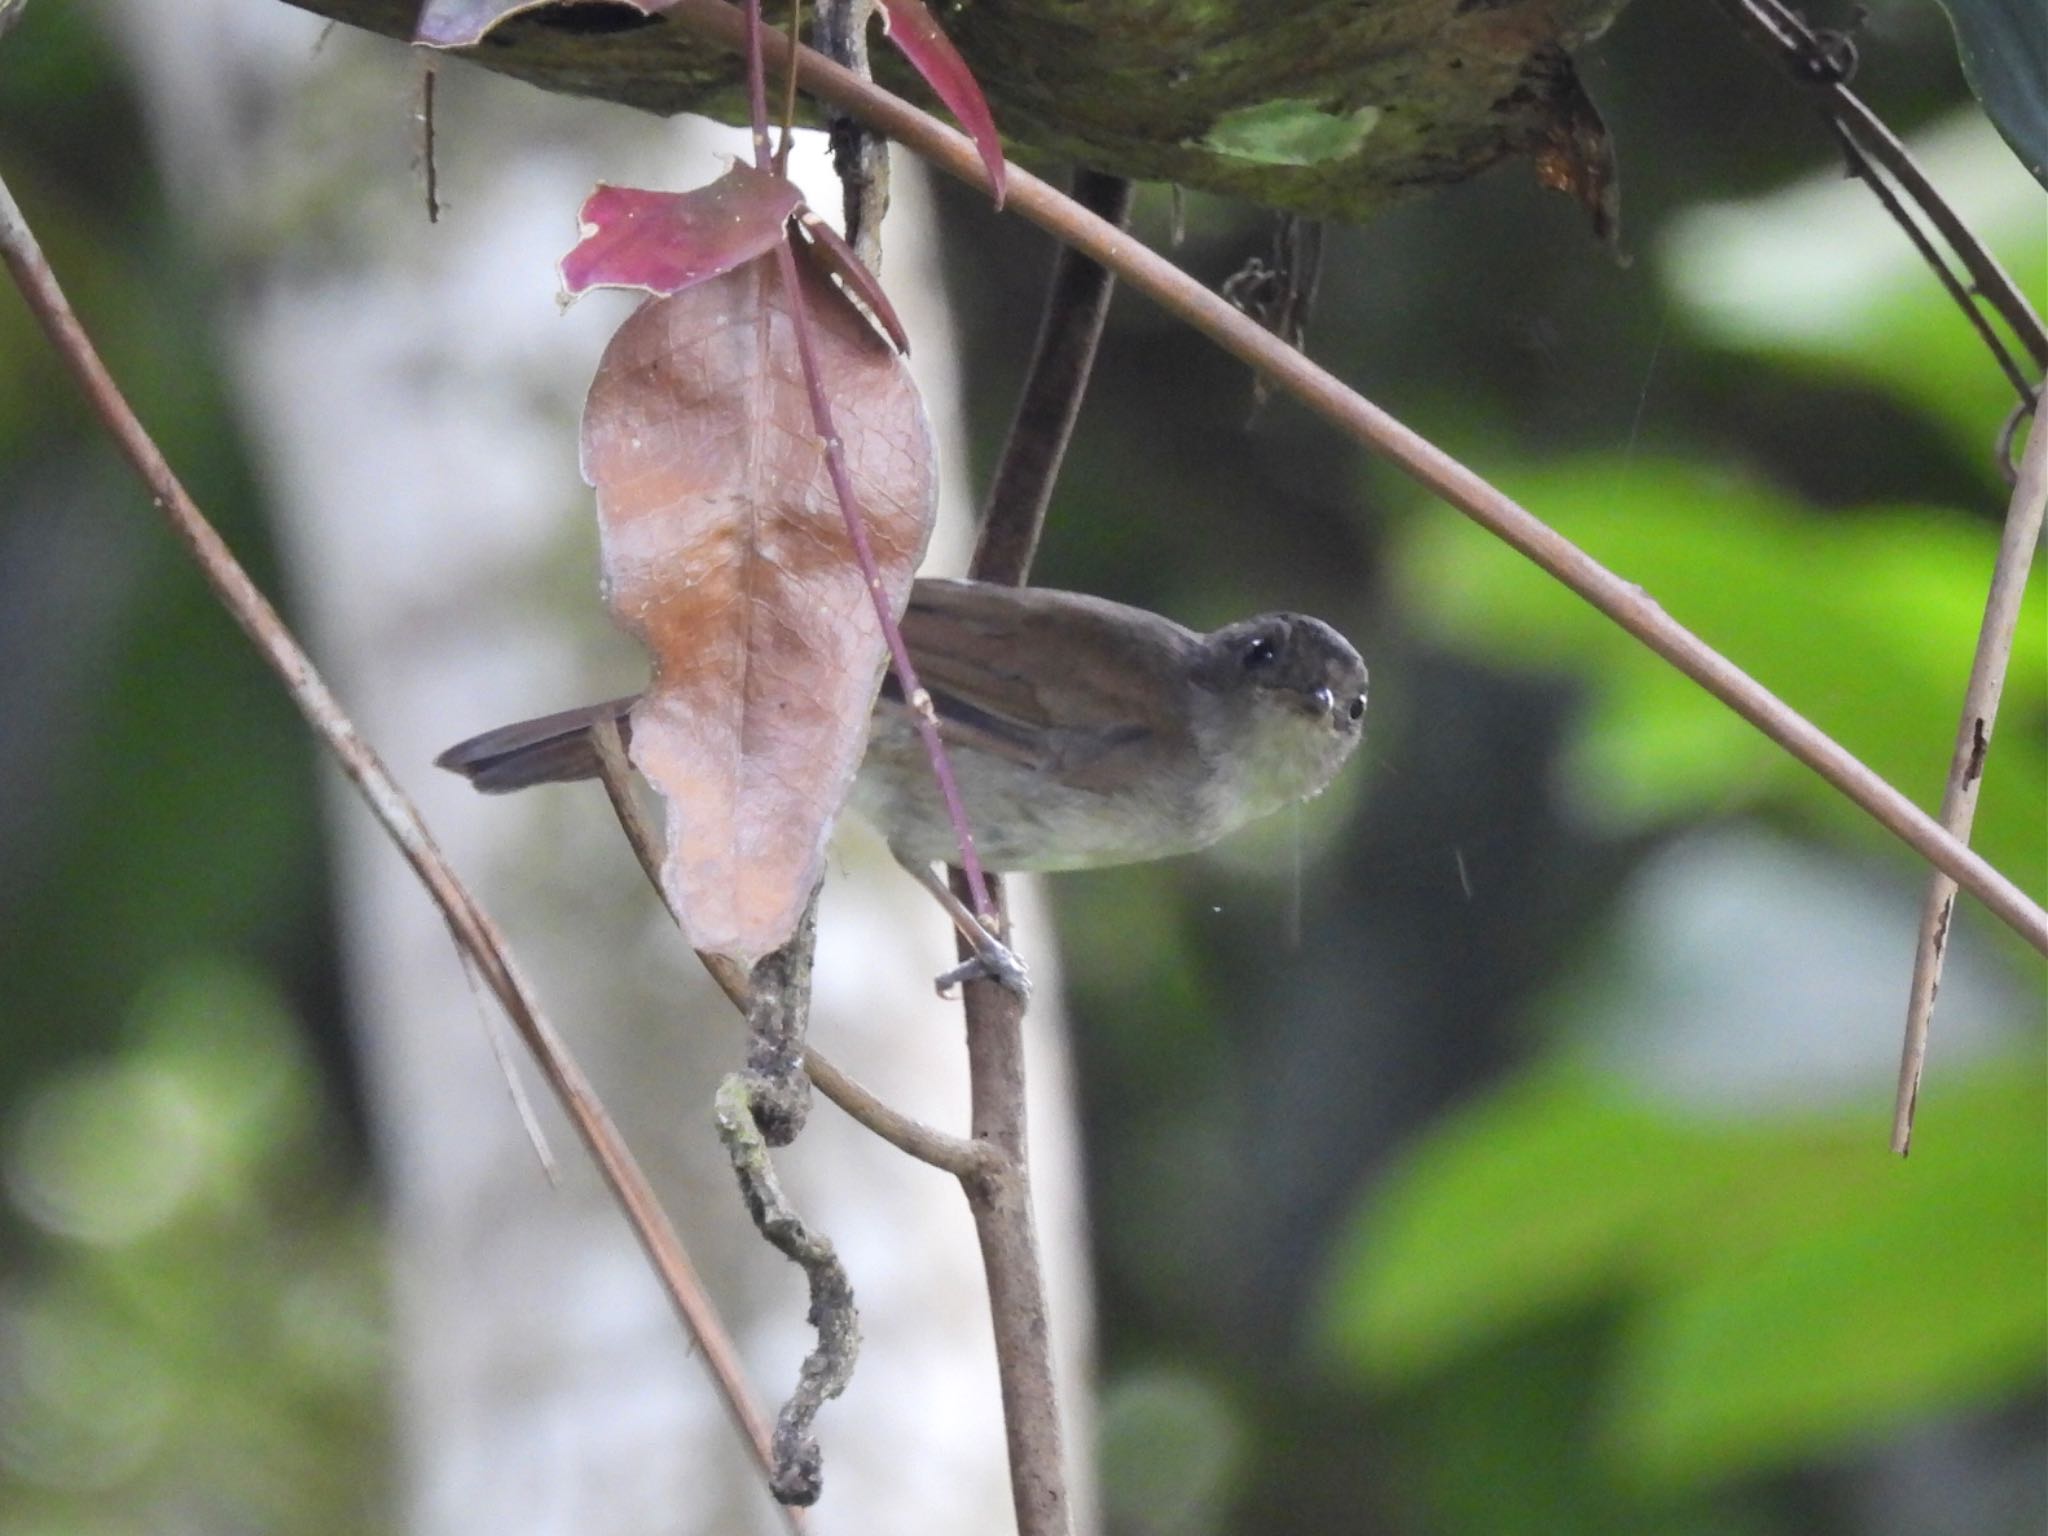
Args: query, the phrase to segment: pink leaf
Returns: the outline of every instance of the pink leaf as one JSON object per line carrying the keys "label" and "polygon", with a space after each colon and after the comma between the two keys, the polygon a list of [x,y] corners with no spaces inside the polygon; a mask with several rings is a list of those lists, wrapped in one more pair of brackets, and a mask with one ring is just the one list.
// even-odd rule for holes
{"label": "pink leaf", "polygon": [[798,252],[832,278],[901,353],[907,354],[909,347],[908,335],[881,285],[839,233],[807,207],[799,212],[797,227],[804,238],[797,246]]}
{"label": "pink leaf", "polygon": [[583,237],[561,262],[562,286],[569,295],[580,294],[593,287],[637,288],[665,296],[730,270],[773,249],[802,199],[793,184],[779,176],[738,163],[714,182],[684,194],[599,185],[586,200],[579,214]]}
{"label": "pink leaf", "polygon": [[996,207],[1001,208],[1006,194],[1006,165],[1000,139],[985,99],[968,66],[922,0],[876,0],[888,36],[973,139],[985,167]]}
{"label": "pink leaf", "polygon": [[[454,48],[474,45],[499,24],[514,15],[549,4],[577,4],[580,0],[426,0],[419,13],[413,42],[437,48]],[[667,7],[673,0],[581,0],[581,3],[623,6],[648,16]]]}
{"label": "pink leaf", "polygon": [[[583,421],[583,472],[597,490],[607,600],[617,621],[641,638],[653,658],[654,682],[632,711],[630,756],[668,804],[664,881],[694,946],[750,964],[790,935],[823,865],[825,843],[860,760],[886,651],[872,601],[854,558],[811,419],[778,262],[758,260],[641,307],[611,340],[592,386]],[[824,381],[889,603],[901,614],[935,514],[936,482],[930,428],[905,365],[820,275],[799,265]]]}

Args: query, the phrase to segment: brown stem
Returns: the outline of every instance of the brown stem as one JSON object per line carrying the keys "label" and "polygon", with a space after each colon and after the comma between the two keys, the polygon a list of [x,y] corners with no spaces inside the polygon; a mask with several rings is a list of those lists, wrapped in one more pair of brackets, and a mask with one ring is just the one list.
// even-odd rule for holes
{"label": "brown stem", "polygon": [[1831,93],[1840,118],[1847,122],[1876,159],[1904,186],[1954,251],[1970,275],[1973,289],[1993,306],[2025,348],[2037,368],[2048,369],[2048,328],[1997,259],[1940,195],[1908,149],[1866,103],[1845,85],[1838,85]]}
{"label": "brown stem", "polygon": [[[1045,1283],[1033,1217],[1029,1173],[1022,997],[992,981],[975,981],[963,987],[971,1086],[972,1134],[996,1155],[984,1176],[964,1181],[983,1258],[989,1293],[1018,1536],[1065,1536],[1072,1526]],[[1024,582],[1092,368],[1115,280],[1097,261],[1062,246],[1049,285],[1045,312],[1018,406],[992,485],[969,574],[976,579],[1020,585]],[[1075,196],[1085,207],[1120,226],[1127,216],[1132,193],[1128,181],[1083,170],[1076,174]],[[994,880],[990,892],[999,916],[1004,909],[1001,881]]]}
{"label": "brown stem", "polygon": [[[0,259],[97,417],[221,602],[249,639],[417,876],[484,985],[504,1008],[617,1200],[686,1329],[702,1352],[730,1416],[741,1430],[765,1474],[773,1471],[769,1430],[747,1387],[738,1355],[679,1237],[615,1125],[515,966],[503,935],[449,866],[416,810],[353,723],[293,635],[189,495],[125,399],[65,297],[4,180],[0,180]],[[793,1511],[787,1521],[794,1532],[805,1528]]]}
{"label": "brown stem", "polygon": [[1069,1536],[1072,1526],[1046,1288],[1033,1217],[1024,1107],[1023,999],[994,981],[970,981],[963,986],[963,1006],[967,1014],[973,1135],[998,1152],[1000,1158],[983,1177],[963,1180],[981,1251],[989,1299],[1018,1536]]}
{"label": "brown stem", "polygon": [[[1642,588],[1609,570],[1464,465],[1249,320],[1163,258],[1021,169],[1012,166],[1007,206],[1099,262],[1220,346],[1267,375],[1282,389],[1518,551],[1809,767],[1929,863],[1948,874],[2036,949],[2048,955],[2048,912],[1843,747],[1669,615]],[[810,50],[802,50],[799,76],[813,96],[856,113],[950,174],[979,188],[989,183],[969,140],[892,94],[836,68]],[[736,51],[743,44],[744,18],[723,0],[677,0],[667,14],[706,40]],[[778,65],[787,59],[788,40],[770,31],[763,46]]]}
{"label": "brown stem", "polygon": [[[983,580],[1021,586],[1031,566],[1058,472],[1073,431],[1104,327],[1115,279],[1100,263],[1063,244],[1056,257],[1041,325],[1011,428],[991,483],[970,575]],[[1128,220],[1133,185],[1126,179],[1082,168],[1075,172],[1072,195],[1078,205],[1120,227]]]}
{"label": "brown stem", "polygon": [[[2048,509],[2048,428],[2036,417],[2025,449],[1994,568],[1941,807],[1942,824],[1960,839],[1969,835],[2010,658],[2028,573]],[[1955,883],[1944,874],[1933,876],[1924,901],[1892,1128],[1892,1150],[1902,1157],[1909,1152],[1932,1011],[1948,943],[1952,937]]]}

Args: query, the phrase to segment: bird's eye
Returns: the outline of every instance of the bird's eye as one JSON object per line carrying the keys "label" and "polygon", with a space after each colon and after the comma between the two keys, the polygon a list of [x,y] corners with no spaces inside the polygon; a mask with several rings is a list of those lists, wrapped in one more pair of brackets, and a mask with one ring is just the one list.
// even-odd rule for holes
{"label": "bird's eye", "polygon": [[1366,710],[1367,705],[1365,696],[1361,694],[1352,700],[1348,709],[1349,716],[1354,721],[1361,720]]}
{"label": "bird's eye", "polygon": [[1271,639],[1261,637],[1248,642],[1242,653],[1242,663],[1247,670],[1261,668],[1273,662],[1277,655],[1277,648]]}

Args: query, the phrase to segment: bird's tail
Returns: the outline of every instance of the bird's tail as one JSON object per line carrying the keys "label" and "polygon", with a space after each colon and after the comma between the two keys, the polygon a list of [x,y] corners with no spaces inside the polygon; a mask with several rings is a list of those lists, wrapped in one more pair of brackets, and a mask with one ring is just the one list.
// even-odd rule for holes
{"label": "bird's tail", "polygon": [[437,757],[435,765],[462,775],[480,792],[506,793],[541,783],[571,781],[597,777],[601,768],[590,728],[608,719],[615,722],[623,741],[630,741],[630,709],[636,699],[627,697],[503,726],[455,744]]}

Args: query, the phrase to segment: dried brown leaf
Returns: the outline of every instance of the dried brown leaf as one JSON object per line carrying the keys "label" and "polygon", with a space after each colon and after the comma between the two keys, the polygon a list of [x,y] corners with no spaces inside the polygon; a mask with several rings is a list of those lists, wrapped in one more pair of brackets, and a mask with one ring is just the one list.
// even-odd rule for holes
{"label": "dried brown leaf", "polygon": [[[632,715],[631,757],[669,806],[664,879],[694,947],[750,965],[793,932],[823,863],[825,843],[864,749],[869,712],[887,654],[871,598],[856,564],[811,419],[778,263],[761,259],[637,310],[611,341],[593,383],[583,420],[583,473],[597,489],[607,597],[615,618],[648,646],[656,676]],[[930,426],[904,364],[820,275],[802,275],[825,386],[889,601],[900,614],[934,519],[936,482]]]}

